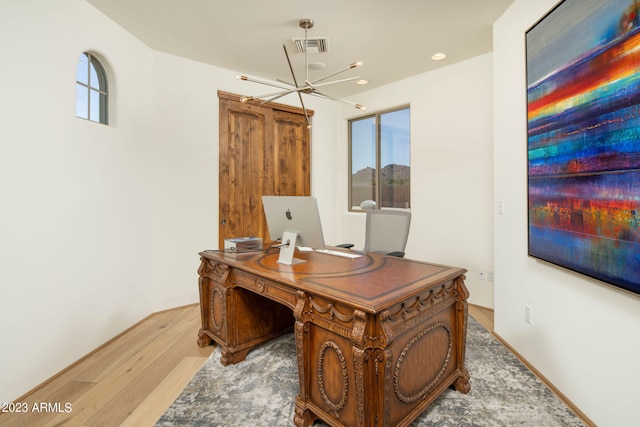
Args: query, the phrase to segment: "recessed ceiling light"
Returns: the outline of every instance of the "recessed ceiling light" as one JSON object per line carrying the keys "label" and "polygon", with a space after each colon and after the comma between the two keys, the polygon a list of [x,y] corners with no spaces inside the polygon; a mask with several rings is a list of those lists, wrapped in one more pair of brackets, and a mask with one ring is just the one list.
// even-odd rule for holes
{"label": "recessed ceiling light", "polygon": [[368,80],[364,79],[358,79],[357,81],[356,79],[356,84],[360,85],[364,85],[368,84]]}
{"label": "recessed ceiling light", "polygon": [[321,62],[313,62],[309,64],[309,69],[314,70],[320,70],[325,68],[326,66],[327,65]]}
{"label": "recessed ceiling light", "polygon": [[436,61],[444,59],[447,55],[444,53],[436,53],[431,56],[432,60],[436,60]]}

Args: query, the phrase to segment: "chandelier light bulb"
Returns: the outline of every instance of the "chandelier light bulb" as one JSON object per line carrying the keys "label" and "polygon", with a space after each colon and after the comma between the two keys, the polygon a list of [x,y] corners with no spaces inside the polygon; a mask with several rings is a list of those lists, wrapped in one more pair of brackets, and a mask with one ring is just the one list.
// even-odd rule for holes
{"label": "chandelier light bulb", "polygon": [[366,106],[365,106],[361,104],[356,104],[355,107],[356,108],[363,111],[366,110]]}

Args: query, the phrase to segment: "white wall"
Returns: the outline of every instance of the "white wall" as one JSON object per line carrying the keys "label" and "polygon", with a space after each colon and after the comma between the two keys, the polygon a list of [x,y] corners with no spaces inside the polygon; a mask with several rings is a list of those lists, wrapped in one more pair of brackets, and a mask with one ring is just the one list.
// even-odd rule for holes
{"label": "white wall", "polygon": [[[411,103],[411,202],[412,222],[406,251],[409,258],[445,264],[468,269],[466,284],[470,292],[469,302],[486,307],[493,307],[493,282],[479,279],[479,270],[493,270],[492,219],[492,54],[487,54],[407,79],[365,93],[351,99],[367,106],[367,112],[375,112]],[[364,215],[360,213],[344,213],[343,240],[357,243],[361,248],[364,238]],[[348,181],[348,165],[346,161],[348,150],[346,129],[343,133],[344,145],[342,156],[346,159],[339,174],[345,177],[342,187],[342,199],[347,201]],[[348,108],[344,113],[348,118],[359,115]],[[342,202],[342,211],[346,211],[346,202]]]}
{"label": "white wall", "polygon": [[[494,208],[495,282],[495,331],[529,361],[592,420],[601,427],[637,425],[640,414],[637,385],[640,381],[640,369],[636,361],[640,348],[640,298],[566,270],[554,267],[527,257],[526,108],[525,53],[524,32],[556,4],[555,0],[537,1],[517,0],[494,25],[494,200],[505,200],[505,215],[498,215]],[[533,308],[533,325],[524,323],[524,305]]]}
{"label": "white wall", "polygon": [[[2,70],[0,108],[0,323],[4,326],[0,359],[0,402],[12,401],[146,316],[157,311],[198,301],[197,274],[199,251],[217,246],[218,228],[218,89],[238,93],[259,93],[265,90],[237,80],[234,72],[152,51],[83,0],[18,0],[1,2],[0,23]],[[75,118],[75,75],[78,56],[89,49],[104,60],[111,87],[111,122],[109,127]],[[340,120],[340,109],[334,102],[310,99],[307,107],[316,110],[312,135],[312,172],[327,169],[340,160],[341,135],[333,124]],[[321,202],[321,213],[328,238],[338,239],[341,223],[332,219],[340,200],[333,192],[343,176],[313,174],[312,191]],[[297,98],[282,101],[298,105]]]}
{"label": "white wall", "polygon": [[[148,314],[151,279],[151,258],[149,247],[151,240],[149,181],[144,164],[147,155],[137,142],[149,138],[150,89],[147,70],[151,57],[144,47],[81,0],[3,1],[0,13],[0,56],[2,60],[2,78],[0,82],[0,235],[0,323],[3,327],[0,360],[0,401],[12,400]],[[116,106],[110,127],[75,118],[75,73],[79,55],[87,49],[103,57],[113,83],[113,101]]]}
{"label": "white wall", "polygon": [[152,195],[153,205],[151,220],[153,227],[152,256],[153,312],[198,301],[197,270],[199,264],[198,251],[217,248],[217,209],[218,167],[217,146],[218,124],[218,101],[216,93],[216,82],[223,71],[195,62],[153,51],[153,107],[152,114],[155,119],[151,125],[152,138],[145,144],[151,153],[153,177]]}

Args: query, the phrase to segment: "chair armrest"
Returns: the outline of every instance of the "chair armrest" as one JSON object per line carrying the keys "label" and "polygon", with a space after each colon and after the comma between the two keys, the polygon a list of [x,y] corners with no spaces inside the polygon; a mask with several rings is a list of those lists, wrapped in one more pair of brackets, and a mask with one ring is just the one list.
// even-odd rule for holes
{"label": "chair armrest", "polygon": [[342,244],[339,244],[335,246],[338,247],[343,248],[350,249],[355,246],[354,244],[350,243],[346,243]]}
{"label": "chair armrest", "polygon": [[393,251],[395,252],[390,252],[385,255],[391,256],[403,258],[405,254],[405,252],[399,251]]}

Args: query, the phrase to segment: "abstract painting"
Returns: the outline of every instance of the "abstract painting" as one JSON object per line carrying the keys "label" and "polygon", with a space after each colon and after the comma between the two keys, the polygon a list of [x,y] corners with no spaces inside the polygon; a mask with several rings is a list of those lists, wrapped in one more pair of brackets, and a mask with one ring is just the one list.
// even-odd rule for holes
{"label": "abstract painting", "polygon": [[564,0],[526,32],[527,97],[528,225],[528,252],[530,256],[564,267],[640,295],[640,21],[638,0]]}

